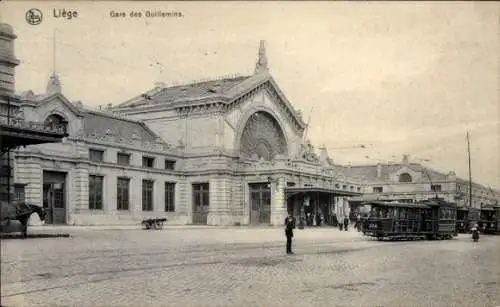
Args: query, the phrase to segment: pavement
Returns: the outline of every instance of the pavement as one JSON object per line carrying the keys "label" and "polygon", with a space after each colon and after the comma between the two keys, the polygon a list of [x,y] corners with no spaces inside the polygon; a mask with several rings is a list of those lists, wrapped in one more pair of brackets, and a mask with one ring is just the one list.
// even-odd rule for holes
{"label": "pavement", "polygon": [[437,241],[381,242],[364,237],[356,231],[342,232],[332,228],[295,230],[294,255],[285,255],[283,228],[171,228],[153,231],[134,229],[102,230],[78,228],[68,228],[72,237],[29,240],[2,240],[1,283],[2,306],[279,306],[500,306],[500,236],[481,236],[480,243],[472,243],[469,236],[461,235],[453,240]]}

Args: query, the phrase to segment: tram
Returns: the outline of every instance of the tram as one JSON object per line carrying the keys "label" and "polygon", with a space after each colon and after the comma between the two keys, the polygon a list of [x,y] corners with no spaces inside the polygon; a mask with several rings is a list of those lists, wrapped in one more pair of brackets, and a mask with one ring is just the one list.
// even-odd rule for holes
{"label": "tram", "polygon": [[491,207],[484,207],[480,209],[480,218],[478,222],[478,227],[480,232],[484,234],[500,234],[500,206],[495,206]]}
{"label": "tram", "polygon": [[369,206],[370,210],[369,217],[366,219],[363,231],[364,235],[377,238],[379,240],[387,239],[392,240],[439,239],[451,239],[457,235],[456,230],[456,214],[457,210],[454,204],[445,202],[440,200],[431,200],[418,203],[403,203],[380,201],[372,201],[363,203],[364,206]]}
{"label": "tram", "polygon": [[472,227],[479,221],[480,217],[480,210],[476,208],[467,208],[461,207],[463,208],[457,208],[457,214],[456,229],[458,233],[470,233]]}

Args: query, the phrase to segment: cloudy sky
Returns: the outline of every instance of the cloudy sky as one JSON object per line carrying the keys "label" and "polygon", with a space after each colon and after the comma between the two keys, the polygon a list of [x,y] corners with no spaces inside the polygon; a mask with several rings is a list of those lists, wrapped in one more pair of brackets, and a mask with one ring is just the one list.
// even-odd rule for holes
{"label": "cloudy sky", "polygon": [[[466,130],[470,130],[473,180],[500,190],[500,82],[499,3],[351,2],[264,2],[260,3],[240,2],[78,2],[1,2],[2,21],[10,23],[17,33],[16,54],[22,63],[17,69],[17,91],[32,90],[43,93],[53,65],[52,39],[55,28],[57,33],[56,69],[61,78],[64,94],[69,98],[93,106],[122,102],[152,87],[155,81],[180,82],[231,74],[249,74],[253,72],[259,40],[266,39],[270,70],[285,94],[295,107],[304,111],[306,120],[311,112],[310,138],[315,145],[326,144],[334,160],[341,163],[364,164],[371,162],[400,161],[403,154],[410,154],[411,161],[428,160],[427,165],[445,171],[455,170],[460,177],[467,178]],[[130,11],[177,11],[183,13],[183,18],[129,18]],[[39,8],[45,16],[40,25],[29,25],[24,18],[29,8]],[[78,17],[69,20],[52,16],[54,8],[78,11]],[[111,18],[110,11],[127,13],[127,18]],[[372,144],[363,148],[355,148],[361,144]]]}

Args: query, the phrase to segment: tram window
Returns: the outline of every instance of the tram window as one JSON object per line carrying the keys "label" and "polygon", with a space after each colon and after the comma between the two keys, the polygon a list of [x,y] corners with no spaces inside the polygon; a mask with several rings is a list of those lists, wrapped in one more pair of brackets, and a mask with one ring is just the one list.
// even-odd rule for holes
{"label": "tram window", "polygon": [[392,212],[391,216],[394,218],[397,218],[399,213],[398,210],[398,208],[394,208],[391,210]]}
{"label": "tram window", "polygon": [[406,219],[407,217],[407,209],[405,208],[400,208],[400,212],[399,217],[400,218]]}

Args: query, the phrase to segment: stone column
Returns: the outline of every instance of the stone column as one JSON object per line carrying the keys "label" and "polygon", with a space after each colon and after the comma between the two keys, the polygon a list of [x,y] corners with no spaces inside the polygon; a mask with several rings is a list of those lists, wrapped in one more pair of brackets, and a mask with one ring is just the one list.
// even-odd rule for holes
{"label": "stone column", "polygon": [[284,177],[279,177],[277,181],[273,182],[271,185],[271,225],[278,226],[283,224],[285,219],[287,215],[285,192],[286,181]]}

